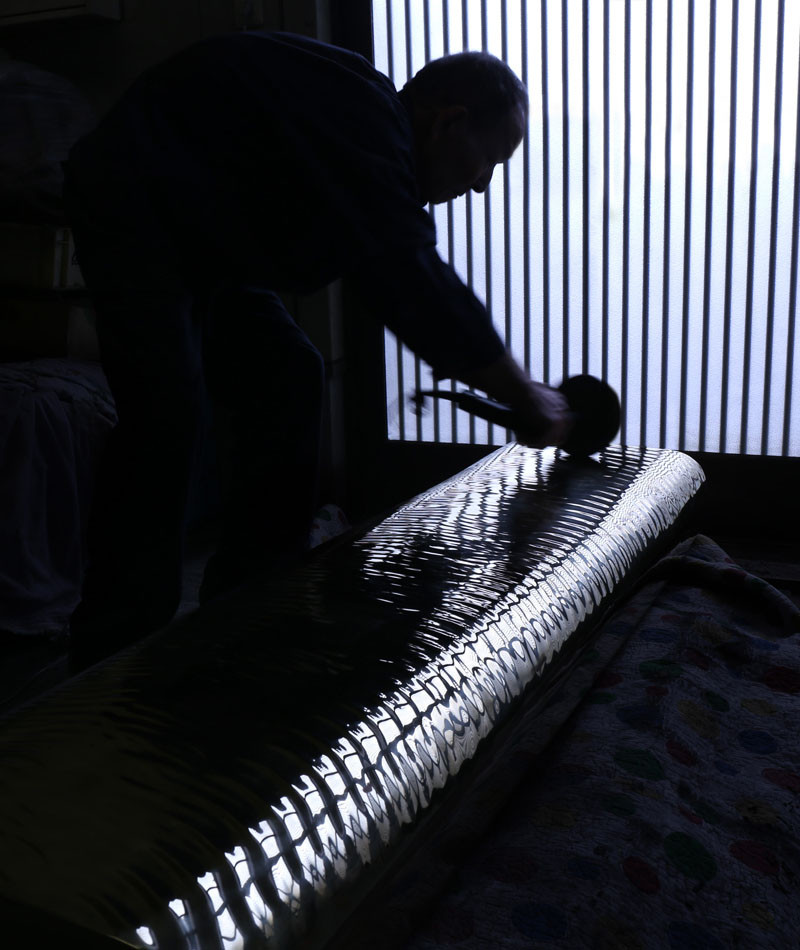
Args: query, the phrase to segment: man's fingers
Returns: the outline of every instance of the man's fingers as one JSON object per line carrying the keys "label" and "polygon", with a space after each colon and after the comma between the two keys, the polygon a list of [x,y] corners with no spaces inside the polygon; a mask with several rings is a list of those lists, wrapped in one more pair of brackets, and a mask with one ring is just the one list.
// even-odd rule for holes
{"label": "man's fingers", "polygon": [[517,409],[519,424],[516,434],[519,441],[531,447],[542,448],[552,445],[560,445],[568,436],[573,426],[573,417],[566,399],[559,391],[539,383],[532,382],[525,401]]}

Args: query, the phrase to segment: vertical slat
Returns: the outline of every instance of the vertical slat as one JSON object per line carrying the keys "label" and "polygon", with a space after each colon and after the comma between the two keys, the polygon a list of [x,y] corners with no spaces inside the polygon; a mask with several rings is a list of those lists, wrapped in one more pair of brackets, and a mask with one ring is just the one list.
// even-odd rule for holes
{"label": "vertical slat", "polygon": [[707,83],[708,93],[706,192],[704,239],[704,289],[702,323],[702,368],[700,384],[699,427],[699,449],[705,452],[707,436],[709,351],[710,325],[711,284],[713,185],[714,134],[715,112],[716,23],[717,19],[716,0],[710,0],[709,45],[709,57]]}
{"label": "vertical slat", "polygon": [[761,0],[756,0],[755,20],[752,119],[748,244],[747,289],[742,390],[742,407],[740,441],[740,452],[746,452],[749,432],[750,374],[752,358],[753,288],[754,284],[755,252],[757,238],[755,233],[757,184],[758,180],[758,155],[760,92]]}
{"label": "vertical slat", "polygon": [[[400,440],[405,440],[406,435],[405,428],[404,383],[402,344],[399,339],[395,339],[395,358],[397,374],[398,435]],[[387,0],[386,5],[387,50],[388,72],[389,78],[396,84],[396,72],[394,60],[393,39],[394,35],[393,26],[392,5],[391,0]]]}
{"label": "vertical slat", "polygon": [[747,449],[750,388],[750,374],[752,343],[752,324],[755,247],[756,240],[755,229],[758,159],[760,75],[761,0],[756,0],[755,16],[752,117],[748,235],[747,283],[744,338],[744,351],[742,381],[742,405],[739,452],[745,453]]}
{"label": "vertical slat", "polygon": [[720,451],[725,453],[727,441],[728,403],[730,380],[731,321],[731,297],[733,258],[734,198],[735,192],[735,154],[737,110],[738,68],[738,21],[739,5],[738,0],[733,0],[733,10],[731,40],[731,66],[728,187],[727,196],[725,290],[723,321],[723,339],[720,424]]}
{"label": "vertical slat", "polygon": [[[531,370],[531,329],[532,323],[530,286],[531,282],[531,227],[530,204],[531,194],[530,171],[530,136],[526,135],[523,141],[523,313],[524,321],[523,328],[524,366],[529,374]],[[528,87],[529,82],[527,10],[527,0],[521,0],[521,23],[522,33],[521,62],[522,82]]]}
{"label": "vertical slat", "polygon": [[682,291],[681,355],[679,424],[679,449],[685,449],[686,439],[689,329],[690,303],[691,251],[692,156],[693,144],[694,49],[695,36],[694,15],[694,0],[689,0],[687,34],[688,45],[687,54],[687,80],[685,113],[686,117],[684,216]]}
{"label": "vertical slat", "polygon": [[[423,0],[422,12],[423,18],[423,29],[422,38],[424,54],[426,63],[430,62],[431,55],[430,14],[428,7],[428,0]],[[406,54],[408,61],[408,78],[412,77],[413,62],[411,44],[411,28],[410,9],[408,4],[409,0],[406,0],[406,21],[407,25],[406,42]],[[422,387],[422,360],[414,353],[414,391],[419,392]],[[417,442],[422,442],[422,413],[418,411],[415,415],[417,435]],[[439,413],[434,405],[433,414],[434,433],[438,432],[439,424]],[[434,435],[435,441],[439,441],[438,436]]]}
{"label": "vertical slat", "polygon": [[782,438],[782,454],[788,456],[792,414],[795,331],[797,316],[798,257],[800,253],[800,91],[795,87],[794,92],[797,97],[794,178],[793,187],[792,243],[789,288],[787,340],[786,347],[783,427]]}
{"label": "vertical slat", "polygon": [[670,268],[671,183],[672,119],[672,41],[674,12],[672,0],[668,0],[667,21],[667,54],[665,84],[666,106],[665,135],[664,145],[665,155],[664,233],[663,244],[662,311],[661,391],[660,396],[660,428],[659,447],[666,447],[668,368],[670,313],[670,282],[669,278]]}
{"label": "vertical slat", "polygon": [[583,241],[582,310],[583,331],[582,338],[582,358],[581,373],[589,373],[589,357],[590,335],[589,331],[590,267],[589,239],[590,229],[589,211],[590,139],[589,76],[589,0],[583,0],[582,15],[582,95],[583,117],[583,155],[582,225]]}
{"label": "vertical slat", "polygon": [[[466,230],[467,284],[471,289],[474,285],[474,265],[472,197],[472,192],[468,191],[465,197],[466,207]],[[469,50],[469,33],[468,0],[462,0],[462,33],[464,49]],[[470,415],[468,421],[469,444],[475,444],[475,417]]]}
{"label": "vertical slat", "polygon": [[609,291],[609,230],[610,174],[610,86],[609,63],[609,0],[604,0],[603,9],[603,115],[604,119],[603,140],[603,211],[602,234],[602,335],[601,345],[602,353],[602,379],[607,380],[608,374]]}
{"label": "vertical slat", "polygon": [[760,450],[762,454],[767,454],[771,400],[772,368],[774,356],[774,328],[778,217],[779,203],[780,159],[782,131],[783,75],[783,63],[785,0],[779,0],[776,48],[776,77],[774,123],[774,146],[772,175],[769,272],[765,357],[765,372],[763,396],[762,434]]}
{"label": "vertical slat", "polygon": [[[400,438],[405,439],[405,408],[404,365],[405,347],[398,339],[398,356],[399,368],[398,372],[400,417]],[[405,50],[405,58],[406,76],[410,77],[412,73],[412,44],[410,0],[404,0],[404,24],[406,41]],[[421,412],[415,416],[416,437],[418,441],[421,437]],[[417,374],[415,370],[415,385],[417,382]],[[415,357],[414,363],[418,362]]]}
{"label": "vertical slat", "polygon": [[424,60],[426,64],[431,60],[430,13],[430,0],[424,0],[423,5],[423,25],[424,47]]}
{"label": "vertical slat", "polygon": [[543,286],[542,340],[542,374],[544,382],[549,382],[550,376],[550,203],[550,170],[549,109],[549,72],[547,42],[547,3],[543,1],[540,5],[541,17],[541,64],[543,129],[542,136],[543,170],[542,199],[542,252]]}
{"label": "vertical slat", "polygon": [[[455,242],[453,205],[452,201],[447,201],[448,260],[452,265],[455,255]],[[445,55],[451,54],[449,24],[449,15],[450,11],[449,0],[442,0],[443,38],[443,51]],[[457,407],[455,402],[450,401],[447,410],[450,415],[452,440],[457,443]],[[454,379],[449,382],[449,390],[454,393],[458,388]],[[439,385],[437,379],[435,386]]]}
{"label": "vertical slat", "polygon": [[650,210],[652,179],[652,46],[653,42],[652,27],[652,0],[647,0],[646,14],[645,61],[645,158],[643,213],[643,277],[642,300],[642,359],[640,384],[641,392],[639,438],[639,443],[642,447],[647,444],[648,378],[649,349],[650,289]]}
{"label": "vertical slat", "polygon": [[569,375],[569,344],[570,340],[569,277],[569,213],[570,209],[569,168],[570,141],[569,132],[569,79],[568,42],[569,30],[567,0],[561,0],[561,68],[562,90],[562,298],[562,379]]}
{"label": "vertical slat", "polygon": [[[506,344],[510,346],[512,339],[511,262],[510,247],[511,243],[510,228],[510,197],[508,171],[508,161],[504,166],[503,196],[504,272],[505,296],[504,330]],[[504,61],[508,61],[508,23],[507,0],[501,0],[501,28],[502,44],[501,57]]]}
{"label": "vertical slat", "polygon": [[[485,291],[485,303],[489,314],[493,316],[493,282],[492,249],[491,208],[491,187],[487,187],[483,194],[484,210]],[[487,0],[481,0],[481,48],[482,52],[488,52],[488,23]],[[490,444],[492,444],[493,436],[493,424],[487,423],[487,437]]]}
{"label": "vertical slat", "polygon": [[[630,247],[630,200],[631,178],[630,174],[631,120],[630,112],[631,98],[630,82],[631,64],[630,21],[631,15],[630,0],[625,0],[624,19],[624,65],[624,130],[623,153],[623,220],[622,265],[621,364],[621,375],[620,398],[622,405],[627,405],[628,385],[629,311]],[[623,412],[621,423],[620,440],[624,445],[627,441],[627,418]]]}
{"label": "vertical slat", "polygon": [[394,80],[395,73],[393,43],[393,30],[392,25],[393,21],[391,0],[386,0],[386,19],[387,41],[387,53],[388,75],[390,79]]}
{"label": "vertical slat", "polygon": [[[511,217],[511,203],[509,173],[509,162],[506,160],[504,167],[503,190],[504,277],[505,289],[505,304],[504,337],[507,347],[512,347],[512,290],[510,221]],[[507,0],[501,0],[501,13],[502,59],[507,62],[509,57],[508,42],[508,19]],[[509,441],[512,437],[510,430],[505,430],[505,440]]]}
{"label": "vertical slat", "polygon": [[[423,0],[423,43],[424,63],[428,63],[431,58],[430,25],[430,19],[429,0]],[[415,389],[416,393],[422,389],[422,361],[415,353],[414,361]],[[439,443],[439,415],[438,408],[434,405],[433,414],[434,441]],[[423,440],[422,423],[422,414],[418,412],[416,416],[416,429],[418,442]],[[412,74],[409,69],[409,79]]]}

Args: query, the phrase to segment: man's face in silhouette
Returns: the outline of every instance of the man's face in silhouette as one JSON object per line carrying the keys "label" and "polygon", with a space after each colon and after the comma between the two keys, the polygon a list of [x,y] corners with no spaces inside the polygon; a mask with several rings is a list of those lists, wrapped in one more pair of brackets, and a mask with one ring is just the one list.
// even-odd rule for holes
{"label": "man's face in silhouette", "polygon": [[475,123],[466,107],[455,105],[435,109],[429,126],[418,146],[419,179],[422,198],[427,203],[437,204],[459,197],[470,190],[481,193],[488,187],[495,167],[509,159],[523,138],[526,119],[524,111],[518,108],[488,127],[481,127]]}

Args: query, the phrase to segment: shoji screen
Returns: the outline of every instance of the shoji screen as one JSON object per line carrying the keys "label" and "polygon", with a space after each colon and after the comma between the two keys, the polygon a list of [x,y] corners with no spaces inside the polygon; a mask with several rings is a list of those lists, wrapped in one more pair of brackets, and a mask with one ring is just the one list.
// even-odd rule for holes
{"label": "shoji screen", "polygon": [[[797,325],[798,204],[800,3],[784,0],[372,0],[375,62],[399,86],[429,59],[464,49],[485,49],[505,59],[528,86],[531,106],[529,130],[522,146],[485,192],[433,209],[441,252],[486,303],[513,352],[537,379],[555,384],[567,376],[586,371],[609,380],[624,401],[621,442],[713,452],[800,456],[800,387],[792,384],[800,359]],[[391,439],[501,444],[510,434],[472,420],[443,403],[415,416],[410,396],[416,388],[433,386],[427,367],[386,334],[387,414]]]}

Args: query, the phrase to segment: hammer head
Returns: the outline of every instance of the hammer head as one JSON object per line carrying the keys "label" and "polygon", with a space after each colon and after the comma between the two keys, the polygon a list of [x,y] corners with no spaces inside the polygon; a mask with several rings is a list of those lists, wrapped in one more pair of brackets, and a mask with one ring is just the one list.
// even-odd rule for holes
{"label": "hammer head", "polygon": [[560,448],[572,456],[588,456],[605,448],[614,438],[619,430],[621,417],[621,409],[619,399],[615,391],[605,382],[590,375],[576,375],[565,380],[559,387],[575,416],[575,423],[569,436]]}

